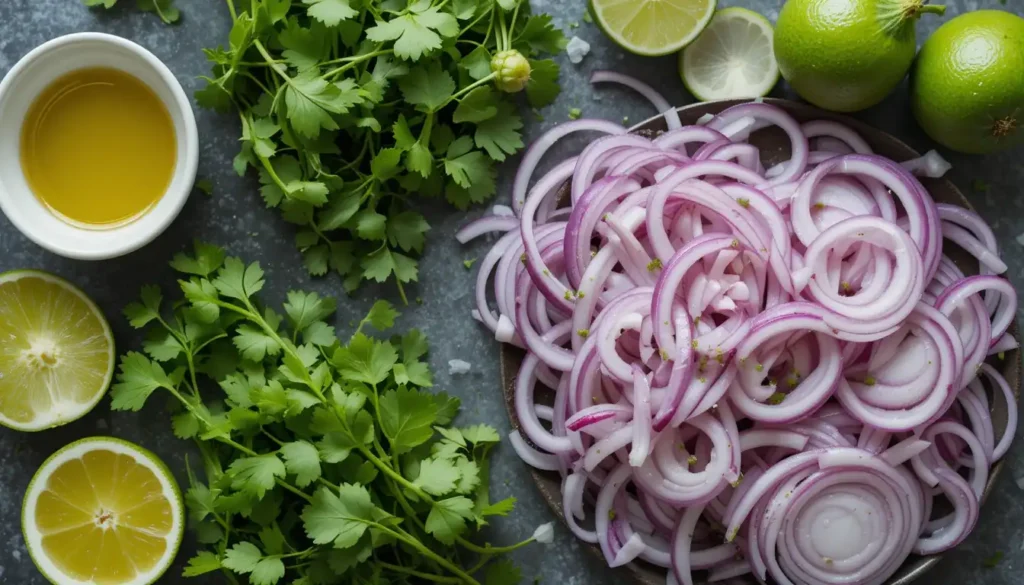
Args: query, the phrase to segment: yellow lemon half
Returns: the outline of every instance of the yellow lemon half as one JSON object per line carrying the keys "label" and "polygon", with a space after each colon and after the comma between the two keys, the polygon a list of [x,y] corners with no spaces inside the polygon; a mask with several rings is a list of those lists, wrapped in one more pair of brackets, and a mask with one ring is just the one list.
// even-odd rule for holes
{"label": "yellow lemon half", "polygon": [[132,443],[109,437],[94,437],[71,443],[47,459],[30,482],[22,507],[22,528],[28,550],[36,566],[49,581],[57,585],[147,585],[156,581],[172,563],[180,545],[184,527],[182,498],[178,487],[166,466],[152,453]]}

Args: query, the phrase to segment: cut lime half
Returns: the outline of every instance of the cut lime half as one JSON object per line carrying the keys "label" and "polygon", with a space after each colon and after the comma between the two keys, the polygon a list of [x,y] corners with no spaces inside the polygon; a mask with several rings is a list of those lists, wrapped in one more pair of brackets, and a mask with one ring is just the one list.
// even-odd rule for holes
{"label": "cut lime half", "polygon": [[772,89],[779,79],[779,68],[774,56],[773,38],[774,32],[771,23],[761,15],[740,7],[732,7],[717,11],[709,24],[693,42],[684,49],[680,56],[680,73],[685,86],[697,98],[704,101],[763,97]]}
{"label": "cut lime half", "polygon": [[148,585],[155,582],[172,563],[182,540],[184,525],[182,497],[178,487],[166,466],[152,453],[129,442],[109,437],[93,437],[71,443],[48,458],[32,478],[23,501],[22,528],[27,548],[35,565],[50,582],[56,585]]}
{"label": "cut lime half", "polygon": [[717,0],[590,0],[590,9],[598,25],[619,46],[633,53],[646,56],[658,56],[670,54],[683,48],[693,41],[708,24],[714,13]]}
{"label": "cut lime half", "polygon": [[115,350],[111,330],[101,311],[83,292],[59,277],[39,271],[21,270],[0,274],[0,424],[17,430],[36,431],[64,424],[81,417],[95,406],[108,388],[114,372]]}

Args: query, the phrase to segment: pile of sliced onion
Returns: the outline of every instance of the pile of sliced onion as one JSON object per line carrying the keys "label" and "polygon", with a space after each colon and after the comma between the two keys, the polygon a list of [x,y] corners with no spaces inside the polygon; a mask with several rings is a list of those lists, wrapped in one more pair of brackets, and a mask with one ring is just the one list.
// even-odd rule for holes
{"label": "pile of sliced onion", "polygon": [[[519,456],[536,468],[561,472],[565,522],[581,540],[598,544],[610,567],[639,560],[667,569],[667,583],[691,584],[698,570],[713,582],[751,573],[762,584],[883,584],[911,554],[933,554],[958,545],[974,526],[991,465],[1006,453],[1016,426],[1016,408],[1010,386],[985,358],[1018,346],[1008,332],[1018,304],[990,228],[969,210],[935,203],[914,174],[937,175],[949,168],[935,153],[901,164],[877,155],[855,131],[829,120],[800,123],[772,104],[750,103],[732,107],[698,125],[683,126],[670,117],[670,130],[652,138],[635,135],[613,122],[576,120],[547,131],[527,152],[513,184],[513,210],[476,220],[457,234],[461,242],[489,232],[504,232],[478,266],[475,315],[498,339],[526,350],[514,391],[519,430],[510,437]],[[534,181],[534,170],[557,139],[581,131],[598,134],[584,150]],[[768,167],[749,135],[770,125],[788,134],[790,159]],[[946,239],[978,258],[980,274],[968,277],[943,252]],[[989,407],[993,399],[1009,403],[1007,427],[996,437]],[[568,202],[558,193],[568,183]]]}

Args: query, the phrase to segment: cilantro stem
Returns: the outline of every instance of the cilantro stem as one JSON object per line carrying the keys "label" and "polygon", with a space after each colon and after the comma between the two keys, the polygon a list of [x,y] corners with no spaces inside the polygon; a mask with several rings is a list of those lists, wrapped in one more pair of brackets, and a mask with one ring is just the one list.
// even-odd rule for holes
{"label": "cilantro stem", "polygon": [[377,56],[392,54],[393,50],[390,49],[386,50],[377,50],[370,53],[358,56],[338,59],[324,63],[324,65],[339,62],[348,62],[342,66],[329,71],[321,77],[326,78],[330,78]]}
{"label": "cilantro stem", "polygon": [[233,21],[237,19],[237,13],[234,4],[233,0],[226,0],[226,3]]}
{"label": "cilantro stem", "polygon": [[480,585],[478,581],[451,562],[430,550],[417,539],[400,528],[391,529],[377,524],[378,529],[384,533],[392,536],[397,539],[402,541],[411,546],[461,579],[462,581],[471,585]]}
{"label": "cilantro stem", "polygon": [[511,48],[511,44],[512,34],[514,34],[515,26],[518,16],[519,12],[522,2],[517,2],[513,12],[512,18],[507,30],[506,35],[510,40],[508,48]]}
{"label": "cilantro stem", "polygon": [[478,80],[455,93],[449,98],[445,105],[446,105],[452,101],[457,100],[464,95],[476,88],[493,80],[497,75],[497,73],[493,72],[485,77]]}
{"label": "cilantro stem", "polygon": [[483,547],[477,545],[460,537],[456,537],[457,542],[465,548],[480,555],[487,555],[508,553],[519,549],[535,541],[532,537],[511,545],[498,547],[494,547],[489,544]]}
{"label": "cilantro stem", "polygon": [[[484,11],[471,22],[462,29],[459,34],[460,38],[467,32],[477,25],[483,18],[493,15],[493,7],[488,11]],[[484,46],[486,42],[486,37],[483,43],[474,43],[480,46]],[[489,36],[490,32],[490,27],[486,35]],[[464,42],[461,38],[457,42]]]}
{"label": "cilantro stem", "polygon": [[378,560],[378,564],[382,567],[391,571],[424,579],[440,583],[462,583],[462,580],[458,578],[441,576],[422,572]]}
{"label": "cilantro stem", "polygon": [[[212,428],[210,422],[196,410],[194,406],[179,393],[177,389],[172,386],[162,386],[167,390],[184,405],[187,410],[208,428]],[[251,449],[234,441],[229,437],[220,435],[213,438],[216,440],[232,447],[244,453],[249,456],[256,456],[259,454]],[[312,502],[312,498],[301,490],[279,478],[275,478],[276,484],[298,496],[308,502]],[[228,303],[221,304],[232,306]]]}

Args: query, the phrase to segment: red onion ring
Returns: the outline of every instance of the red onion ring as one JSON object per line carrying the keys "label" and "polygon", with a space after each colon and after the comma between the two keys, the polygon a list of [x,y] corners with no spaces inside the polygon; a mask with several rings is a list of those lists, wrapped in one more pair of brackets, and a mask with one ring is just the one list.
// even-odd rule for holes
{"label": "red onion ring", "polygon": [[[488,232],[504,233],[480,263],[474,312],[497,337],[527,348],[515,385],[515,408],[522,435],[512,435],[512,446],[529,465],[563,474],[563,514],[573,534],[599,545],[610,567],[640,560],[668,569],[667,582],[693,583],[693,571],[709,570],[712,581],[752,572],[759,580],[806,585],[883,584],[912,553],[933,554],[961,543],[978,519],[978,503],[992,464],[1009,449],[1018,420],[1011,406],[1005,430],[997,437],[983,380],[997,398],[1013,405],[1012,390],[985,357],[1018,344],[1007,332],[1016,312],[1016,292],[998,273],[1006,270],[991,230],[970,211],[935,203],[911,172],[933,175],[939,170],[927,156],[900,164],[876,155],[856,132],[832,121],[797,122],[773,105],[750,103],[731,107],[699,126],[676,125],[654,139],[628,135],[616,123],[575,121],[546,132],[525,155],[513,187],[514,222],[506,215],[485,216],[459,231],[460,242]],[[565,159],[530,187],[536,166],[557,138],[582,130],[602,132],[579,156]],[[769,125],[779,126],[792,142],[790,159],[767,169],[749,135]],[[968,251],[981,263],[980,275],[967,277],[942,253],[943,237]],[[668,104],[648,87],[622,75],[598,73],[593,80],[622,82],[642,92],[664,113]],[[931,518],[935,497],[952,502],[953,514]],[[554,407],[538,405],[537,394],[554,390]],[[559,208],[556,194],[569,183],[569,206]],[[709,527],[725,526],[725,543],[709,534]],[[594,530],[579,525],[594,510]],[[492,279],[496,313],[486,293]]]}

